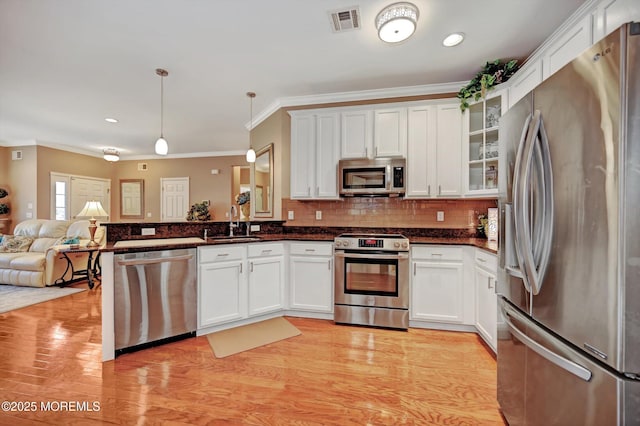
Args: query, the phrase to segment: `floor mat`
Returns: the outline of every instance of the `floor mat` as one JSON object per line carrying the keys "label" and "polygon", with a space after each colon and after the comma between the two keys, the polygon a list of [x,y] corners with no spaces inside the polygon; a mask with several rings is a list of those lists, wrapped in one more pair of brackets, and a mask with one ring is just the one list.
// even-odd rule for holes
{"label": "floor mat", "polygon": [[285,319],[281,317],[275,318],[251,324],[217,332],[206,335],[216,357],[221,358],[238,353],[296,336],[302,334],[299,330]]}

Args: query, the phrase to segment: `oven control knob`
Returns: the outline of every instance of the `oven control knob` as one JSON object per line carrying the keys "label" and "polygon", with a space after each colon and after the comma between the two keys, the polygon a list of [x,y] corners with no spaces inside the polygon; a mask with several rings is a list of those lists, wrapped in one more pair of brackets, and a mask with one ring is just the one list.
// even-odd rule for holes
{"label": "oven control knob", "polygon": [[342,244],[343,243],[339,240],[335,242],[336,247],[340,247]]}
{"label": "oven control knob", "polygon": [[400,242],[394,242],[394,246],[395,248],[399,248],[400,246]]}
{"label": "oven control knob", "polygon": [[403,242],[402,244],[402,248],[408,248],[408,242]]}
{"label": "oven control knob", "polygon": [[343,241],[343,245],[344,247],[348,247],[350,244],[350,242],[348,241]]}

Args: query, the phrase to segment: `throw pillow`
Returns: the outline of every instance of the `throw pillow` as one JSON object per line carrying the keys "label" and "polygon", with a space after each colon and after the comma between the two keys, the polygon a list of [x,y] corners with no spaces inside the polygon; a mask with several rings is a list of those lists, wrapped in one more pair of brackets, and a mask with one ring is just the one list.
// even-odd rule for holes
{"label": "throw pillow", "polygon": [[0,252],[7,252],[12,253],[21,252],[25,252],[29,250],[29,248],[33,242],[32,238],[24,236],[7,236],[9,235],[3,237],[2,242],[0,242]]}
{"label": "throw pillow", "polygon": [[72,238],[66,239],[65,240],[62,244],[79,244],[79,239],[76,237]]}

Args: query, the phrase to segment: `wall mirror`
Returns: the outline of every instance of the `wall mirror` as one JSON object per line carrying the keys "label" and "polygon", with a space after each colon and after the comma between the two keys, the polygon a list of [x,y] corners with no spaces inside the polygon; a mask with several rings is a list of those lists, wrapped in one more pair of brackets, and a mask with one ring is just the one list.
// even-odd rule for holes
{"label": "wall mirror", "polygon": [[139,219],[144,218],[144,179],[120,179],[120,217],[126,219]]}
{"label": "wall mirror", "polygon": [[274,162],[273,155],[273,143],[269,145],[261,149],[256,152],[256,161],[252,166],[252,190],[251,197],[252,209],[256,218],[265,217],[274,217],[273,206],[273,189],[274,175],[273,166]]}

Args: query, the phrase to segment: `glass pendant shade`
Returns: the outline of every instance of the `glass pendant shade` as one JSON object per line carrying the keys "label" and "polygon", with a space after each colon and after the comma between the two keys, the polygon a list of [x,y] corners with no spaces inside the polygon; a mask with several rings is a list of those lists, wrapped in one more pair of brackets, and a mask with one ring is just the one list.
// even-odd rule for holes
{"label": "glass pendant shade", "polygon": [[168,153],[168,144],[166,140],[162,137],[161,137],[156,141],[155,146],[155,153],[158,155],[167,155]]}
{"label": "glass pendant shade", "polygon": [[252,148],[251,148],[247,151],[246,156],[246,161],[250,163],[255,163],[256,159],[256,153],[254,149]]}

